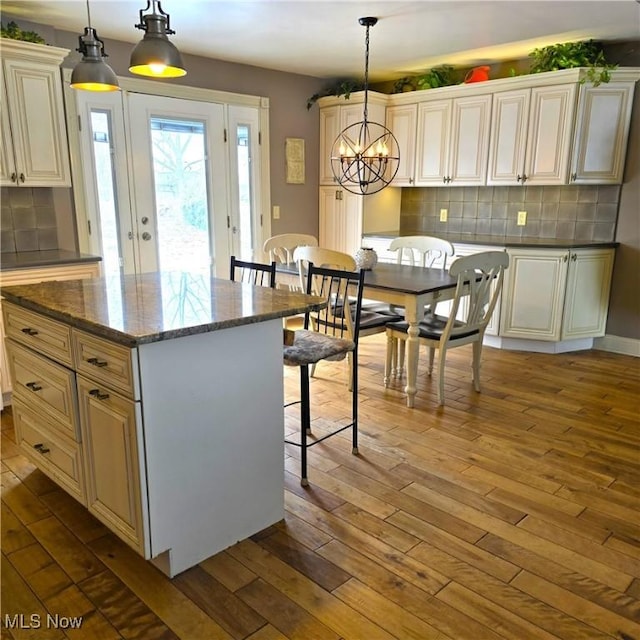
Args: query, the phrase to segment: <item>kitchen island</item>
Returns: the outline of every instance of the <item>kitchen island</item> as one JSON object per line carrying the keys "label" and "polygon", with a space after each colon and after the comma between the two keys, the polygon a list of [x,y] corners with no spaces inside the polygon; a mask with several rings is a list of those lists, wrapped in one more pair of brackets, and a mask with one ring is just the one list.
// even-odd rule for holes
{"label": "kitchen island", "polygon": [[302,294],[251,286],[189,273],[154,273],[119,278],[61,281],[2,288],[6,341],[14,388],[13,413],[18,444],[36,465],[84,505],[120,538],[171,577],[223,549],[280,520],[284,514],[283,481],[283,424],[282,319],[322,304],[320,299]]}

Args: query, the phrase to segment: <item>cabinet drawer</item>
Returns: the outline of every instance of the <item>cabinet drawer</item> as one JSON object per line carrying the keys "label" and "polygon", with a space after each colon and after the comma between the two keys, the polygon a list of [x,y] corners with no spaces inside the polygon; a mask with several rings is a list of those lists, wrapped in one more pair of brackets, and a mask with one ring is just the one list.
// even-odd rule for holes
{"label": "cabinet drawer", "polygon": [[73,330],[73,341],[76,366],[76,371],[83,374],[92,379],[116,389],[128,397],[135,399],[139,399],[137,376],[134,376],[134,362],[132,349],[113,343],[77,330]]}
{"label": "cabinet drawer", "polygon": [[2,305],[5,331],[6,336],[11,338],[36,350],[69,367],[73,365],[71,345],[71,330],[68,326],[33,312],[4,301]]}
{"label": "cabinet drawer", "polygon": [[60,431],[74,440],[79,441],[79,426],[74,372],[44,357],[39,355],[11,340],[7,340],[6,344],[9,360],[9,365],[13,375],[14,395],[20,398],[35,411],[47,413]]}
{"label": "cabinet drawer", "polygon": [[33,410],[33,406],[28,408],[20,397],[15,397],[12,407],[12,411],[17,441],[21,448],[37,467],[86,506],[83,468],[80,445],[69,438],[59,434],[57,430],[53,428],[45,415]]}

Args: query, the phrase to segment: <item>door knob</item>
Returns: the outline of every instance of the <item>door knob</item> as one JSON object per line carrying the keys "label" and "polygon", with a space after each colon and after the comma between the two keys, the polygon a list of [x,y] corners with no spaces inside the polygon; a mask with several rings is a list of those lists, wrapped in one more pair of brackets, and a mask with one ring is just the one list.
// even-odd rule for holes
{"label": "door knob", "polygon": [[143,232],[142,237],[143,240],[147,241],[151,239],[151,234],[148,232]]}
{"label": "door knob", "polygon": [[141,218],[141,223],[144,225],[148,224],[149,220],[150,219],[146,216],[145,216]]}

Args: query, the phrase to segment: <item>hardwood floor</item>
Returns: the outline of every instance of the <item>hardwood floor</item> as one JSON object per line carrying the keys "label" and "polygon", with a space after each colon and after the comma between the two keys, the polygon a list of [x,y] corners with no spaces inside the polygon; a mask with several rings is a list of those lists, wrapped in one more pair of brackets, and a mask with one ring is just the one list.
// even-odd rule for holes
{"label": "hardwood floor", "polygon": [[[482,394],[475,394],[470,383],[470,350],[464,347],[448,353],[445,408],[437,408],[436,383],[426,378],[422,354],[415,410],[407,409],[399,386],[385,391],[382,385],[384,336],[371,336],[361,341],[360,456],[351,456],[347,432],[310,450],[310,487],[303,489],[298,480],[298,449],[287,446],[285,459],[285,520],[170,580],[121,542],[22,456],[15,443],[10,410],[2,413],[2,639],[184,639],[419,640],[640,639],[640,490],[639,359],[597,351],[552,355],[483,350]],[[348,414],[345,363],[321,363],[311,384],[317,435]],[[297,393],[297,370],[285,370],[288,397]],[[286,417],[286,429],[295,430],[295,410]],[[66,628],[75,616],[83,616],[80,628]],[[47,613],[63,624],[47,626]]]}

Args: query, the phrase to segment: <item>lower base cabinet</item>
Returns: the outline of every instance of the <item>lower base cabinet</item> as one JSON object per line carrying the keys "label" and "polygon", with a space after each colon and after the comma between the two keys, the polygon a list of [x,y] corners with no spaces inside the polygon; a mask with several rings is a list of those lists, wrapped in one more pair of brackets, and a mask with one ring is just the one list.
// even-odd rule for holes
{"label": "lower base cabinet", "polygon": [[283,437],[282,318],[129,347],[5,301],[2,310],[7,334],[8,360],[14,384],[14,421],[18,445],[34,464],[86,507],[116,535],[171,577],[284,518],[283,469]]}
{"label": "lower base cabinet", "polygon": [[138,436],[142,430],[136,425],[141,425],[140,403],[125,398],[109,387],[78,375],[77,382],[86,482],[86,501],[88,509],[100,520],[116,532],[131,546],[142,554],[146,555],[141,494],[140,463]]}
{"label": "lower base cabinet", "polygon": [[[587,349],[591,339],[605,335],[611,281],[615,252],[613,248],[543,249],[525,248],[506,248],[511,261],[505,275],[501,298],[487,328],[486,335],[493,338],[492,346],[505,346],[501,338],[518,340],[506,348],[524,349],[538,341],[564,343],[564,350],[571,350],[572,345]],[[375,249],[381,262],[396,262],[396,253],[388,250],[391,238],[379,236],[364,236],[362,243]],[[503,250],[502,246],[486,246],[456,243],[454,258],[482,251]],[[443,301],[441,309],[444,313],[447,303]]]}
{"label": "lower base cabinet", "polygon": [[500,318],[500,336],[511,338],[523,338],[547,341],[569,340],[604,336],[605,331],[614,255],[614,249],[581,249],[561,250],[509,249],[510,265],[505,275]]}

